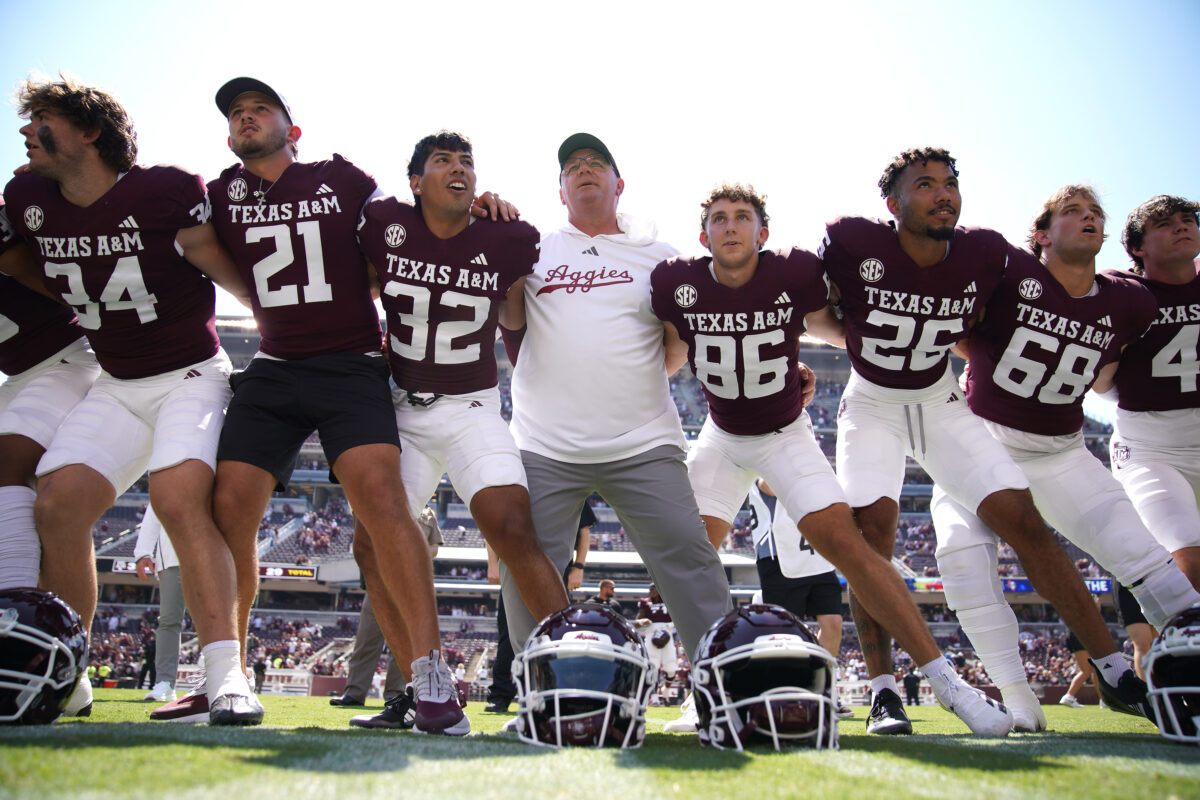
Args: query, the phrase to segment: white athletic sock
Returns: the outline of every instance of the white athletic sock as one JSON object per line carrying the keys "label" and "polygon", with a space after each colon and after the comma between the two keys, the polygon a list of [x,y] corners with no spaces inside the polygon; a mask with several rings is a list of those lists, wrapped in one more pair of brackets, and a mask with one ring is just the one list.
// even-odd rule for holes
{"label": "white athletic sock", "polygon": [[222,695],[228,694],[251,695],[252,692],[243,671],[239,666],[240,650],[237,640],[222,640],[205,645],[201,651],[204,658],[207,684],[206,693],[210,703]]}
{"label": "white athletic sock", "polygon": [[951,664],[943,655],[934,660],[924,665],[919,665],[919,670],[928,678],[932,678],[942,676],[946,676],[948,680],[953,680],[958,678],[958,673]]}
{"label": "white athletic sock", "polygon": [[884,674],[871,679],[870,683],[872,691],[872,699],[885,689],[889,689],[893,692],[899,695],[899,689],[894,675],[890,674]]}
{"label": "white athletic sock", "polygon": [[1120,651],[1098,659],[1093,659],[1095,666],[1100,672],[1105,681],[1112,686],[1116,686],[1122,674],[1132,668],[1129,662]]}
{"label": "white athletic sock", "polygon": [[0,486],[0,590],[23,587],[37,587],[41,554],[39,538],[35,528],[34,511],[35,491],[25,486]]}
{"label": "white athletic sock", "polygon": [[1018,623],[1014,613],[1006,602],[969,609],[956,611],[959,622],[987,671],[989,677],[996,686],[1004,686],[1027,681],[1018,646]]}

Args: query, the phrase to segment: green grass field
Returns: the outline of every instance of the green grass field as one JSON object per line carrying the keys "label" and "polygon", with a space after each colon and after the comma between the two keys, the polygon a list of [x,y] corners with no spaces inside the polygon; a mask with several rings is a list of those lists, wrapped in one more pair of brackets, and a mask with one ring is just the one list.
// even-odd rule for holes
{"label": "green grass field", "polygon": [[0,798],[218,798],[222,800],[334,800],[372,796],[475,800],[489,797],[625,800],[636,798],[873,798],[877,797],[996,798],[1200,798],[1200,749],[1163,740],[1148,722],[1091,707],[1079,711],[1057,706],[1046,708],[1053,732],[990,741],[973,739],[955,718],[933,705],[911,709],[918,736],[870,737],[863,732],[865,709],[840,724],[841,752],[733,753],[701,747],[694,735],[662,733],[662,723],[678,714],[676,709],[650,709],[647,741],[639,751],[554,750],[528,746],[498,729],[511,715],[487,714],[479,703],[470,704],[473,734],[461,739],[349,728],[347,718],[363,710],[330,707],[325,698],[264,696],[268,725],[240,729],[148,722],[153,703],[140,702],[142,691],[98,690],[91,718],[63,720],[49,727],[0,727]]}

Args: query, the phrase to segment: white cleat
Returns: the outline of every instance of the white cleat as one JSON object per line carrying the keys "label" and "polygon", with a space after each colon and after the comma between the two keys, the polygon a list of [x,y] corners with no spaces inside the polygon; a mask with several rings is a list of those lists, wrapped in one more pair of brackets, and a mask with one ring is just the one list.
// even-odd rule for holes
{"label": "white cleat", "polygon": [[92,686],[86,675],[80,675],[76,688],[68,700],[63,710],[63,716],[74,717],[86,717],[91,716],[93,700]]}
{"label": "white cleat", "polygon": [[968,685],[955,673],[927,677],[940,705],[960,718],[975,736],[995,738],[1005,737],[1013,728],[1013,715],[1006,706],[989,698],[982,692]]}
{"label": "white cleat", "polygon": [[1045,731],[1047,727],[1047,721],[1039,706],[1036,712],[1032,709],[1020,706],[1012,705],[1010,709],[1013,716],[1013,732],[1032,733]]}
{"label": "white cleat", "polygon": [[165,681],[158,681],[144,697],[143,700],[147,701],[151,700],[163,703],[174,701],[177,697],[176,692],[169,682]]}
{"label": "white cleat", "polygon": [[683,705],[681,715],[677,718],[664,723],[663,730],[668,733],[689,733],[697,731],[699,724],[698,714],[694,703],[690,695],[688,699]]}

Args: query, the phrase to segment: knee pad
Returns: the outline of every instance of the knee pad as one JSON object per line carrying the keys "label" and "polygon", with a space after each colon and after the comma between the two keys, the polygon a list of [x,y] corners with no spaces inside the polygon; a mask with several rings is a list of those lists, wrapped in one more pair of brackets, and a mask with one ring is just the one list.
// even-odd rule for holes
{"label": "knee pad", "polygon": [[1187,577],[1172,559],[1155,567],[1145,576],[1127,587],[1138,602],[1148,622],[1159,630],[1176,614],[1200,602],[1200,596],[1193,587]]}
{"label": "knee pad", "polygon": [[996,543],[982,544],[937,554],[936,557],[948,606],[956,612],[997,604],[1006,605],[997,571],[998,559]]}

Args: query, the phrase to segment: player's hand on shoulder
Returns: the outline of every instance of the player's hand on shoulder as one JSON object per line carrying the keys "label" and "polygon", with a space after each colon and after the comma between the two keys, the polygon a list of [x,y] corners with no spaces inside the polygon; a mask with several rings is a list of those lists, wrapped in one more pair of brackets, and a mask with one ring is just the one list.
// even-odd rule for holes
{"label": "player's hand on shoulder", "polygon": [[501,199],[497,193],[487,191],[476,197],[471,208],[472,214],[481,218],[485,217],[494,220],[500,219],[506,222],[514,221],[520,218],[520,211],[511,203]]}
{"label": "player's hand on shoulder", "polygon": [[806,364],[802,362],[797,362],[801,380],[802,407],[807,408],[815,398],[816,386],[816,376],[813,370]]}

